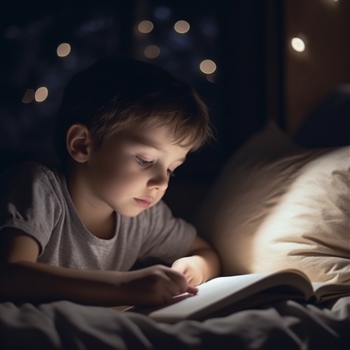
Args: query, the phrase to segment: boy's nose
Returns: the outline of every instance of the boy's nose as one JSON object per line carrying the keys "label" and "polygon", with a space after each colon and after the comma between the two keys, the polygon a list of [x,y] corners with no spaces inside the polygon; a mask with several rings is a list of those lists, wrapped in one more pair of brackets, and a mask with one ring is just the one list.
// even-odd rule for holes
{"label": "boy's nose", "polygon": [[167,189],[169,181],[169,176],[166,174],[162,174],[164,173],[156,172],[158,173],[154,173],[152,177],[149,179],[148,184],[148,188],[153,189],[155,188],[163,191]]}

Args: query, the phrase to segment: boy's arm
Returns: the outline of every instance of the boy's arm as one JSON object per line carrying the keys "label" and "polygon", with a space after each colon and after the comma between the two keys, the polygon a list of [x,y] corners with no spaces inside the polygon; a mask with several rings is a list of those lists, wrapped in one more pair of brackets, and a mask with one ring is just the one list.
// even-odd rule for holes
{"label": "boy's arm", "polygon": [[196,286],[208,280],[218,276],[221,270],[221,264],[218,256],[214,249],[206,242],[197,235],[186,257],[181,258],[177,260],[173,263],[172,268],[177,271],[182,273],[186,278],[187,282],[192,286]]}
{"label": "boy's arm", "polygon": [[52,266],[36,262],[39,254],[39,245],[35,239],[21,231],[12,229],[3,229],[0,235],[0,245],[1,249],[0,260],[0,297],[2,301],[25,302],[46,302],[58,300],[68,300],[83,304],[108,306],[125,305],[142,305],[161,304],[169,300],[175,295],[185,292],[196,293],[196,289],[189,286],[183,276],[178,272],[164,266],[158,265],[136,271],[126,272],[77,270]]}

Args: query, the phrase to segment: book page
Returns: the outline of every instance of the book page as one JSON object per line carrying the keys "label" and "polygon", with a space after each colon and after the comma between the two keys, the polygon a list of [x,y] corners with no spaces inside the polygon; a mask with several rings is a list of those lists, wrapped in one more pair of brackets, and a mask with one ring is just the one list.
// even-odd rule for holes
{"label": "book page", "polygon": [[342,284],[326,282],[312,282],[312,284],[317,301],[321,301],[320,302],[329,300],[342,297],[345,296],[350,296],[350,284]]}
{"label": "book page", "polygon": [[[235,276],[219,277],[198,286],[198,294],[185,296],[181,301],[149,313],[148,315],[155,320],[166,322],[175,322],[178,320],[188,318],[197,318],[203,315],[212,313],[235,303],[242,302],[253,295],[256,296],[255,302],[258,303],[258,293],[276,286],[276,292],[271,294],[273,299],[277,299],[284,295],[297,295],[301,299],[308,299],[312,293],[312,288],[310,284],[303,274],[292,272],[294,271],[284,271],[271,274],[269,273],[259,273]],[[263,295],[264,301],[267,300],[267,295]]]}

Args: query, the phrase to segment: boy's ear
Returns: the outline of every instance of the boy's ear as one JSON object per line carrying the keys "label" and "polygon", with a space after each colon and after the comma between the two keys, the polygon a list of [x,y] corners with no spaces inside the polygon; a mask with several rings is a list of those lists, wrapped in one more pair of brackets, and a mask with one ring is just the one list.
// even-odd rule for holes
{"label": "boy's ear", "polygon": [[66,144],[67,150],[71,157],[76,161],[80,163],[84,163],[88,160],[89,154],[91,151],[92,142],[89,130],[84,124],[73,124],[68,130],[66,136]]}

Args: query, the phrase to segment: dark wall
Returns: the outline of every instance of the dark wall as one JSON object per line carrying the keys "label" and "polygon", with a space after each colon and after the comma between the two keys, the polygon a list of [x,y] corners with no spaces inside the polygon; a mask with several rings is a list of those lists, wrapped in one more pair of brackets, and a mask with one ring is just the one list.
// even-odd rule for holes
{"label": "dark wall", "polygon": [[[258,0],[213,0],[189,1],[74,1],[46,2],[42,1],[24,2],[16,0],[4,0],[1,6],[1,41],[4,48],[1,58],[2,73],[1,90],[1,136],[0,140],[2,168],[15,161],[31,158],[45,159],[53,157],[52,132],[55,114],[65,85],[71,75],[103,56],[110,54],[124,54],[147,60],[139,56],[144,44],[155,43],[163,50],[158,58],[149,60],[181,76],[197,89],[208,105],[217,134],[217,141],[189,157],[188,161],[177,174],[174,183],[211,183],[225,160],[249,135],[262,126],[266,118],[265,94],[266,87],[265,64],[266,37],[265,26],[265,2]],[[26,89],[35,89],[42,85],[49,86],[49,96],[44,103],[21,103]],[[198,71],[198,63],[205,58],[211,58],[217,63],[217,71],[209,79]],[[148,37],[135,35],[135,25],[142,19],[151,19],[155,24],[155,29]],[[186,19],[191,25],[191,31],[185,36],[175,36],[172,30],[173,23],[179,19]],[[72,46],[72,52],[66,59],[59,59],[54,51],[60,42],[69,42]],[[170,8],[170,15],[165,19],[157,18],[158,9]]]}

